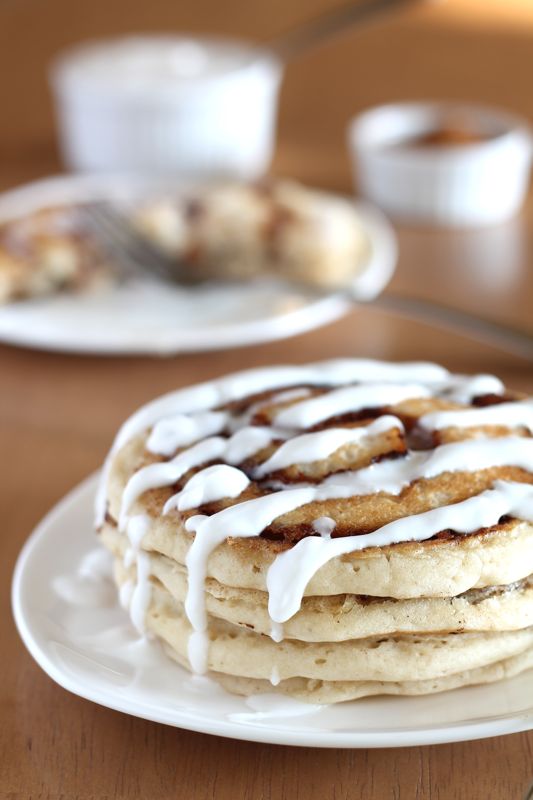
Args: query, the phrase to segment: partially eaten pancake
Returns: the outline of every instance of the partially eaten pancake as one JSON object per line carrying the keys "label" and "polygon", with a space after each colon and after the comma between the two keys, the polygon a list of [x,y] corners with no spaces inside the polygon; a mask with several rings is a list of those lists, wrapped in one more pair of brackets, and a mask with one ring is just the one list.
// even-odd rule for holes
{"label": "partially eaten pancake", "polygon": [[63,291],[79,292],[93,287],[107,284],[111,276],[109,258],[95,240],[75,205],[44,208],[26,216],[2,222],[0,226],[0,304]]}
{"label": "partially eaten pancake", "polygon": [[393,364],[353,359],[306,366],[253,370],[166,396],[137,412],[121,429],[107,462],[99,498],[98,525],[103,543],[116,558],[116,575],[124,604],[130,607],[137,626],[157,635],[180,663],[198,672],[208,671],[234,692],[259,691],[279,683],[281,692],[323,703],[380,693],[423,693],[495,679],[529,667],[533,636],[533,401],[508,391],[493,376],[458,377],[433,364]]}
{"label": "partially eaten pancake", "polygon": [[[122,204],[112,212],[121,215],[134,236],[145,240],[141,249],[149,248],[163,256],[169,272],[175,271],[176,280],[187,283],[209,280],[225,281],[282,278],[299,283],[331,288],[345,286],[362,273],[370,262],[371,247],[365,223],[354,204],[347,199],[305,187],[293,182],[279,180],[259,185],[235,182],[192,187],[185,192],[177,185],[174,191],[146,189],[145,197],[126,207]],[[84,203],[67,203],[40,208],[21,216],[0,222],[0,303],[65,291],[87,290],[96,283],[114,283],[132,273],[121,261],[127,262],[133,247],[125,247],[122,259],[117,259],[117,249],[123,238],[120,233],[114,236],[115,245],[110,244],[108,235],[99,231],[90,215],[85,214]],[[142,258],[133,246],[137,261]],[[148,269],[144,262],[136,267]]]}

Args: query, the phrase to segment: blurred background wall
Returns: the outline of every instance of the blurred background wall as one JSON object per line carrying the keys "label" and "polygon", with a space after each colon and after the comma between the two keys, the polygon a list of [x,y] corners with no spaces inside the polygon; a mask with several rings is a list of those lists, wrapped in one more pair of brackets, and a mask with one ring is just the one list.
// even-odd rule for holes
{"label": "blurred background wall", "polygon": [[[348,189],[350,176],[345,146],[345,124],[353,113],[367,106],[390,100],[427,97],[476,100],[502,105],[522,113],[533,120],[533,0],[430,0],[328,42],[291,64],[282,90],[277,153],[273,169],[330,188]],[[270,0],[266,2],[243,0],[124,0],[3,0],[0,4],[0,106],[2,110],[2,133],[0,137],[0,181],[3,188],[21,180],[61,170],[55,142],[53,113],[46,77],[47,66],[55,53],[67,46],[86,39],[127,33],[180,31],[225,34],[266,42],[324,11],[342,5],[334,0]]]}

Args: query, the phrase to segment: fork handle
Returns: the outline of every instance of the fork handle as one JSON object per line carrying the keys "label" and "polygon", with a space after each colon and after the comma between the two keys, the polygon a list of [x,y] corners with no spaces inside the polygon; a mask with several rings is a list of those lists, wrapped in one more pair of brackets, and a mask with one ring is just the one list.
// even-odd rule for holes
{"label": "fork handle", "polygon": [[354,28],[362,26],[381,14],[396,11],[407,5],[411,5],[422,0],[363,0],[363,2],[350,2],[337,8],[331,9],[311,19],[268,42],[267,47],[273,51],[286,63],[295,59],[325,42]]}
{"label": "fork handle", "polygon": [[413,318],[432,325],[457,332],[464,332],[479,341],[486,342],[508,352],[533,362],[533,334],[528,332],[432,301],[390,293],[386,293],[371,301],[374,306],[404,317]]}

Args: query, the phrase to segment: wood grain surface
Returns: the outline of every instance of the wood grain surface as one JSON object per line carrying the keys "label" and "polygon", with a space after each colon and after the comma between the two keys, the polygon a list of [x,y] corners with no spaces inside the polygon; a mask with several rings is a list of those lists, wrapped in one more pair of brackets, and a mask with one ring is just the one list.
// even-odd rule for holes
{"label": "wood grain surface", "polygon": [[[0,642],[0,798],[14,798],[230,800],[359,800],[521,800],[533,775],[533,733],[437,747],[392,750],[326,751],[244,743],[177,730],[121,715],[68,694],[44,675],[23,648],[11,619],[9,597],[12,568],[23,541],[50,506],[101,463],[118,424],[140,404],[163,391],[249,366],[351,355],[396,359],[432,359],[463,372],[495,372],[516,388],[533,392],[532,363],[463,336],[367,307],[324,329],[283,342],[225,352],[163,359],[79,357],[0,347],[0,447],[2,470],[2,530]],[[428,7],[326,46],[290,70],[283,93],[276,170],[346,190],[351,185],[343,140],[343,125],[355,108],[399,96],[462,96],[504,103],[524,113],[533,112],[533,94],[530,90],[533,14],[531,2],[451,2]],[[328,0],[295,0],[265,4],[199,2],[176,4],[155,0],[150,3],[75,4],[62,0],[6,0],[0,9],[0,104],[9,110],[0,129],[0,184],[6,186],[58,169],[51,115],[44,79],[44,67],[55,49],[80,38],[127,30],[179,28],[222,31],[265,39],[334,4]],[[533,331],[533,203],[516,220],[486,231],[442,232],[401,228],[401,259],[391,288],[398,293],[434,299]]]}

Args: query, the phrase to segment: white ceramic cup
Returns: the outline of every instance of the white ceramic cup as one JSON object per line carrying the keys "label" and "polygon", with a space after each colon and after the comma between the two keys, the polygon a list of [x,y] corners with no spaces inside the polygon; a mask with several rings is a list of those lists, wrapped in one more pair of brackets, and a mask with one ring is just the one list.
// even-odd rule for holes
{"label": "white ceramic cup", "polygon": [[196,178],[219,176],[252,179],[261,176],[269,166],[274,146],[278,91],[282,76],[282,64],[269,50],[228,39],[169,36],[123,37],[124,38],[81,45],[58,57],[52,66],[50,77],[56,101],[62,153],[67,166],[76,170],[169,171]]}
{"label": "white ceramic cup", "polygon": [[[385,105],[368,110],[352,119],[348,129],[348,143],[360,192],[392,216],[401,219],[452,226],[472,226],[498,223],[514,215],[522,204],[528,187],[532,153],[532,136],[527,123],[521,118],[502,110],[481,106],[457,103],[414,102]],[[480,134],[480,140],[458,145],[410,145],[408,141],[440,129],[448,119],[460,119],[472,131]]]}

